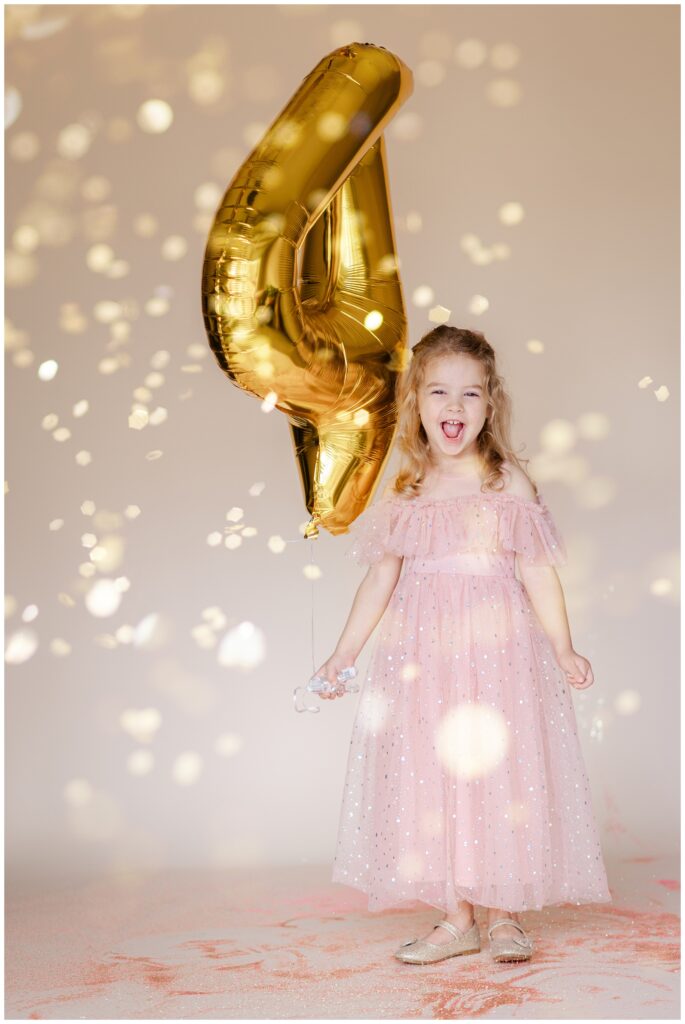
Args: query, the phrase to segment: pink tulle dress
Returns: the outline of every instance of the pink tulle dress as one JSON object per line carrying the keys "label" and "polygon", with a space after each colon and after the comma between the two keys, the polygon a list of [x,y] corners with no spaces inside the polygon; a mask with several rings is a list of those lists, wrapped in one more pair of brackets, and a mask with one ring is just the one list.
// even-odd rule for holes
{"label": "pink tulle dress", "polygon": [[419,901],[451,913],[463,898],[474,904],[517,912],[553,904],[611,902],[570,688],[521,581],[515,576],[515,560],[531,565],[565,565],[565,547],[542,495],[534,501],[506,493],[482,493],[435,499],[388,494],[364,511],[352,526],[349,556],[361,565],[371,565],[389,551],[404,557],[402,573],[376,631],[368,672],[361,688],[350,743],[332,880],[364,891],[371,912]]}

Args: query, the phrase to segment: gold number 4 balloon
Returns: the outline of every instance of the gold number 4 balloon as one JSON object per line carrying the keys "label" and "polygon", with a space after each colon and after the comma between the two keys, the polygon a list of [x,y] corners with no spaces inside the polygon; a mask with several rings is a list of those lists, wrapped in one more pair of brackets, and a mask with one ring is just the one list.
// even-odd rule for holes
{"label": "gold number 4 balloon", "polygon": [[203,317],[209,341],[220,367],[234,384],[287,414],[310,520],[305,536],[317,536],[319,524],[334,535],[344,532],[370,501],[389,455],[396,427],[396,380],[408,361],[405,312],[394,239],[383,130],[413,90],[411,72],[395,55],[375,45],[354,43],[335,50],[318,63],[236,173],[223,198],[208,236],[202,276]]}

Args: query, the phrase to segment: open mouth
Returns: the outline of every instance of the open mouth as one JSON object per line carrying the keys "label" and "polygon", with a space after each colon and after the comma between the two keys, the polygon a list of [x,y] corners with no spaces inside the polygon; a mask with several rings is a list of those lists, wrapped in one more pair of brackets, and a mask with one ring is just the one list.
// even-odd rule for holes
{"label": "open mouth", "polygon": [[465,428],[463,423],[459,421],[443,421],[441,425],[444,436],[450,440],[454,440],[457,441],[461,439],[463,432]]}

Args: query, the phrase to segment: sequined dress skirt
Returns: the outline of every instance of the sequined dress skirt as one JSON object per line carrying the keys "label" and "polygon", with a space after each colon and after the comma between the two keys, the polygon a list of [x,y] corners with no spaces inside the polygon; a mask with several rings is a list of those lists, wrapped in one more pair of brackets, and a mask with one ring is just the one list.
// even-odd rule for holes
{"label": "sequined dress skirt", "polygon": [[365,892],[371,912],[418,901],[453,912],[460,900],[515,912],[555,904],[611,901],[570,689],[522,583],[516,578],[512,562],[500,572],[459,572],[443,563],[420,561],[406,565],[377,629],[369,665],[360,693],[351,735],[332,879]]}

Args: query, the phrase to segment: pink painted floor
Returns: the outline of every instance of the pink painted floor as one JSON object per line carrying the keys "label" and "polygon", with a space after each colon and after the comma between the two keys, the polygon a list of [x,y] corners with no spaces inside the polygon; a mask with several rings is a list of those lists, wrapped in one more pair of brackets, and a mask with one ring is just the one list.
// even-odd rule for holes
{"label": "pink painted floor", "polygon": [[[489,956],[486,930],[481,927],[482,952],[425,966],[402,964],[392,956],[401,941],[426,933],[442,914],[433,908],[399,909],[369,915],[363,893],[330,882],[329,866],[306,866],[254,871],[169,870],[152,876],[29,883],[6,871],[5,1019],[469,1019],[679,1019],[679,858],[634,857],[607,863],[614,904],[579,907],[568,905],[520,915],[536,946],[532,961],[520,964],[495,964]],[[482,927],[484,911],[477,908],[477,918]]]}

